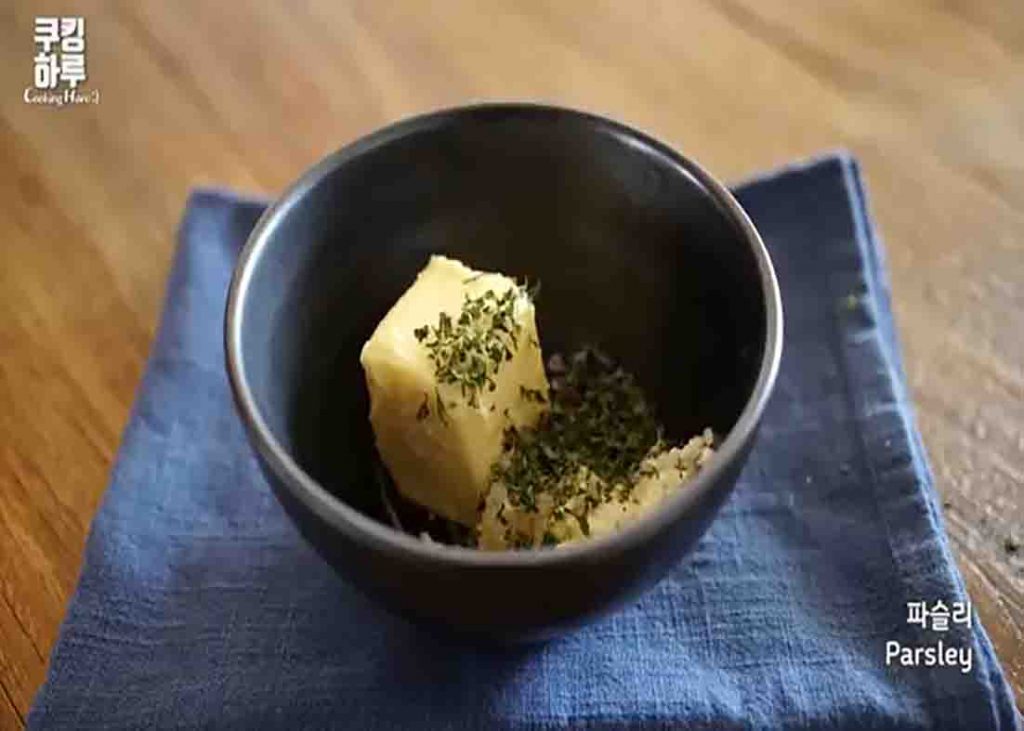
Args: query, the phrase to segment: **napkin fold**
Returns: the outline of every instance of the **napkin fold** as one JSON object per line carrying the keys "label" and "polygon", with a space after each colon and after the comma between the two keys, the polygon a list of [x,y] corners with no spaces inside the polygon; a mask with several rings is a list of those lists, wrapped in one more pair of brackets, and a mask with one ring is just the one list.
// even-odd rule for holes
{"label": "napkin fold", "polygon": [[[232,404],[223,367],[221,329],[226,289],[236,256],[265,204],[225,192],[198,190],[188,200],[162,321],[102,506],[93,523],[77,588],[29,720],[31,729],[120,727],[514,729],[601,728],[1016,729],[1020,720],[988,638],[973,613],[950,553],[921,441],[913,423],[891,311],[882,248],[872,226],[857,165],[849,155],[835,154],[754,179],[736,190],[774,257],[785,305],[786,341],[780,375],[755,448],[732,496],[703,540],[659,585],[630,607],[564,638],[543,645],[493,649],[435,637],[384,612],[336,576],[302,540],[272,496],[254,461]],[[940,649],[944,664],[927,665],[927,648]],[[941,606],[952,613],[943,631]]]}

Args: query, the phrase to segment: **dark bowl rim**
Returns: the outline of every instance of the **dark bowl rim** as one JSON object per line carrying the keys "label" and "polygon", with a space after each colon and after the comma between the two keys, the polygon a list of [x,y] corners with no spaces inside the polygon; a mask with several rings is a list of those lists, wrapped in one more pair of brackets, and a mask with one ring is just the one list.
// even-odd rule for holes
{"label": "dark bowl rim", "polygon": [[[728,189],[698,164],[658,140],[630,126],[595,113],[544,104],[507,102],[450,107],[406,118],[385,126],[331,153],[312,166],[264,211],[250,234],[236,264],[227,296],[224,332],[225,363],[230,385],[241,419],[265,464],[296,499],[330,526],[370,549],[446,565],[481,568],[520,568],[593,562],[610,553],[616,554],[636,548],[684,517],[697,498],[714,489],[719,478],[740,455],[745,443],[753,437],[773,389],[781,359],[783,336],[782,304],[777,279],[768,251],[752,222]],[[757,262],[765,304],[765,345],[757,380],[740,416],[710,462],[685,488],[666,498],[659,507],[616,533],[551,549],[492,552],[428,542],[399,531],[357,511],[323,487],[294,461],[263,421],[246,376],[242,348],[245,303],[251,279],[280,222],[303,197],[327,175],[356,157],[408,135],[465,118],[497,114],[531,117],[571,118],[612,134],[625,144],[638,145],[666,160],[705,189],[744,236]]]}

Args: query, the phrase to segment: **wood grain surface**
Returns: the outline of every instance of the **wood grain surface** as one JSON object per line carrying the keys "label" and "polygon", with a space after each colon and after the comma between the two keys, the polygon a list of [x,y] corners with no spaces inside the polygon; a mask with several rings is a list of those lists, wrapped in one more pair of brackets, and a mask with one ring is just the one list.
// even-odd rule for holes
{"label": "wood grain surface", "polygon": [[[1017,0],[874,0],[846,3],[811,0],[698,0],[655,2],[196,2],[60,2],[16,0],[0,6],[0,614],[0,727],[18,727],[31,703],[75,581],[89,521],[98,504],[155,327],[179,215],[189,188],[209,182],[272,195],[323,154],[386,122],[427,109],[477,100],[542,100],[599,111],[639,126],[685,151],[727,181],[840,145],[859,156],[889,255],[895,302],[917,414],[944,502],[946,525],[978,612],[991,635],[1020,701],[1024,700],[1024,536],[1024,4]],[[32,83],[33,16],[72,8],[87,20],[88,87],[102,92],[99,105],[54,109],[24,104],[22,91]]]}

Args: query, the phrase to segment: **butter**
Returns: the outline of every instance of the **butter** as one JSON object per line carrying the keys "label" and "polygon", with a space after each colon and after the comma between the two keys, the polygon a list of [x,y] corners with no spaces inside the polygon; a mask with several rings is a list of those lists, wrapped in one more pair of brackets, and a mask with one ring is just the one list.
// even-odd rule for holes
{"label": "butter", "polygon": [[467,296],[474,299],[490,291],[500,295],[517,286],[514,280],[500,274],[474,271],[456,260],[434,255],[413,283],[388,312],[364,346],[360,357],[370,397],[370,419],[379,453],[401,494],[438,515],[471,527],[478,522],[478,507],[490,483],[491,467],[501,454],[504,430],[511,425],[520,428],[535,426],[545,407],[542,402],[522,397],[523,389],[538,391],[546,398],[548,391],[532,302],[526,296],[516,297],[513,315],[519,334],[510,359],[502,361],[494,377],[494,390],[481,388],[473,404],[457,385],[439,382],[426,344],[416,334],[417,329],[438,324],[442,312],[457,322]]}
{"label": "butter", "polygon": [[598,537],[616,532],[654,510],[683,483],[693,478],[713,454],[711,446],[712,435],[709,429],[704,434],[692,438],[683,446],[667,450],[644,461],[646,472],[637,482],[627,497],[614,500],[597,505],[588,515],[590,537]]}
{"label": "butter", "polygon": [[[560,546],[615,533],[653,511],[669,496],[694,477],[712,456],[713,433],[708,428],[701,435],[691,438],[685,445],[664,450],[645,458],[637,472],[638,477],[628,494],[618,494],[606,499],[600,497],[605,486],[601,479],[585,468],[562,479],[574,488],[565,492],[576,495],[562,505],[563,511],[558,515],[550,493],[543,493],[536,498],[536,510],[527,510],[509,500],[507,487],[499,482],[493,484],[486,497],[478,528],[479,548],[486,550],[504,550],[515,547],[541,547],[547,534]],[[576,516],[586,515],[586,531]]]}

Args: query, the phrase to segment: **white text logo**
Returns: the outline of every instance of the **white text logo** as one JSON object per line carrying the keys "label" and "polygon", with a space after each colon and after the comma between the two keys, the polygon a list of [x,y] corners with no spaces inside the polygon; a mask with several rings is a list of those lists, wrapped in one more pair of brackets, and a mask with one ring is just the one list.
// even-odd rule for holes
{"label": "white text logo", "polygon": [[26,103],[59,107],[76,104],[94,104],[100,102],[98,89],[86,90],[82,88],[88,77],[87,70],[85,19],[81,17],[65,17],[45,16],[35,18],[33,39],[36,53],[33,60],[33,85],[25,89],[23,99]]}

